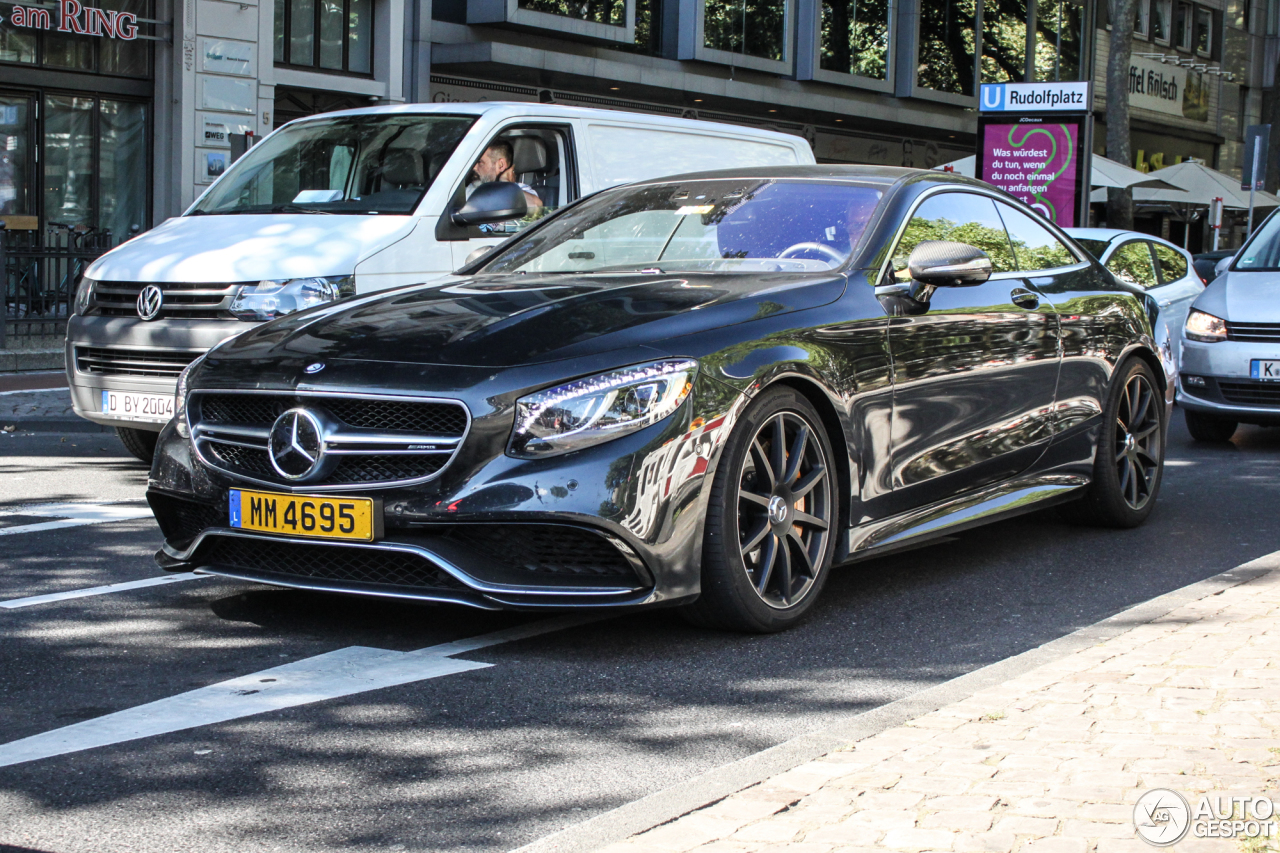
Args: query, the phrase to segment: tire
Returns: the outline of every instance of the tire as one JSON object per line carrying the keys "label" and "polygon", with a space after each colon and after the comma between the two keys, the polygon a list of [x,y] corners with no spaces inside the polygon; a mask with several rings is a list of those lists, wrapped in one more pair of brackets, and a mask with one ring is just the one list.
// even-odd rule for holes
{"label": "tire", "polygon": [[141,461],[150,464],[153,459],[159,433],[132,428],[116,427],[116,434],[129,453]]}
{"label": "tire", "polygon": [[1092,482],[1083,498],[1063,507],[1064,513],[1073,520],[1094,525],[1117,528],[1132,528],[1141,525],[1153,510],[1162,479],[1167,428],[1164,418],[1164,404],[1150,366],[1139,359],[1130,359],[1117,370],[1106,407],[1096,450]]}
{"label": "tire", "polygon": [[1230,441],[1238,426],[1238,421],[1213,416],[1190,410],[1184,410],[1186,425],[1193,439],[1203,442],[1216,443],[1224,443]]}
{"label": "tire", "polygon": [[702,557],[701,594],[697,601],[681,609],[686,619],[701,626],[756,633],[778,632],[799,623],[812,609],[828,577],[839,519],[838,487],[831,446],[820,417],[811,403],[795,390],[782,386],[764,391],[744,413],[725,446],[710,492]]}

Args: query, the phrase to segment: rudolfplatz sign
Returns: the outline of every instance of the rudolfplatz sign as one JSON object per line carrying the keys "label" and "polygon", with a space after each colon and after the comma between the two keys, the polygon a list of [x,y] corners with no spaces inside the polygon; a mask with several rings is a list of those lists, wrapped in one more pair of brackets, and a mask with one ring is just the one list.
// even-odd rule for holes
{"label": "rudolfplatz sign", "polygon": [[981,87],[976,177],[1013,195],[1061,228],[1074,227],[1080,219],[1087,186],[1089,157],[1091,150],[1090,83],[1077,83],[985,84]]}

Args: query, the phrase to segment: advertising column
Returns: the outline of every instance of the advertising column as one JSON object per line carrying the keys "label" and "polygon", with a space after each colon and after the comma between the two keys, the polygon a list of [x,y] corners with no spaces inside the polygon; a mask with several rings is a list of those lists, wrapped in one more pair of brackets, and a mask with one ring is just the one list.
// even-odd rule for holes
{"label": "advertising column", "polygon": [[983,84],[981,88],[976,177],[1015,196],[1060,227],[1088,225],[1088,196],[1092,143],[1091,82]]}

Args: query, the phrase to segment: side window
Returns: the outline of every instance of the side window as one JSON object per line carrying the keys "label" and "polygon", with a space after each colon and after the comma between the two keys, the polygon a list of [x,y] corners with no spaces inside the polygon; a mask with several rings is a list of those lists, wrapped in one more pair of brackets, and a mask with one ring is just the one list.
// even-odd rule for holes
{"label": "side window", "polygon": [[1148,241],[1137,240],[1128,242],[1118,247],[1106,264],[1108,270],[1124,281],[1149,288],[1158,284]]}
{"label": "side window", "polygon": [[907,267],[910,254],[922,242],[936,240],[954,241],[968,244],[980,249],[991,258],[993,272],[1006,272],[1015,269],[1007,233],[991,199],[974,194],[962,192],[946,192],[927,198],[916,210],[904,231],[892,256],[893,277],[898,281],[907,281],[910,277]]}
{"label": "side window", "polygon": [[1009,205],[1000,203],[998,208],[1009,234],[1019,271],[1034,271],[1052,269],[1072,265],[1078,261],[1073,252],[1051,232],[1030,216]]}
{"label": "side window", "polygon": [[505,128],[490,140],[466,176],[462,193],[465,198],[480,184],[493,181],[516,182],[525,192],[529,212],[523,219],[481,226],[481,236],[507,236],[517,233],[536,221],[572,201],[576,193],[576,175],[572,174],[573,165],[568,128],[530,125]]}
{"label": "side window", "polygon": [[1181,279],[1187,275],[1188,267],[1185,257],[1175,250],[1160,244],[1152,244],[1159,270],[1161,281],[1167,283]]}

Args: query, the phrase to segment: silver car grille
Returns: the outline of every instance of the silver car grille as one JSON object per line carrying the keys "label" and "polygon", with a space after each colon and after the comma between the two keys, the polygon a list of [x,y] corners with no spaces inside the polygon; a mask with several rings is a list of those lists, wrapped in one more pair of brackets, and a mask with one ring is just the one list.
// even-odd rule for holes
{"label": "silver car grille", "polygon": [[[176,283],[170,282],[156,283],[163,293],[162,307],[157,319],[213,319],[236,320],[229,310],[233,300],[244,284],[256,284],[256,281],[241,283]],[[136,303],[140,293],[149,282],[100,281],[95,286],[89,310],[107,316],[138,316]]]}
{"label": "silver car grille", "polygon": [[[425,483],[440,475],[460,450],[470,427],[469,410],[458,400],[365,394],[335,394],[316,392],[193,391],[190,397],[187,414],[197,455],[205,465],[247,482],[293,491],[332,491]],[[288,479],[273,465],[270,438],[274,423],[286,411],[302,407],[323,425],[322,446],[323,458],[312,474],[300,479]]]}
{"label": "silver car grille", "polygon": [[1280,323],[1243,323],[1228,321],[1226,325],[1229,340],[1243,342],[1266,343],[1280,343]]}
{"label": "silver car grille", "polygon": [[175,350],[120,348],[112,347],[84,347],[78,346],[74,348],[76,370],[80,373],[111,376],[167,377],[175,378],[202,352]]}

